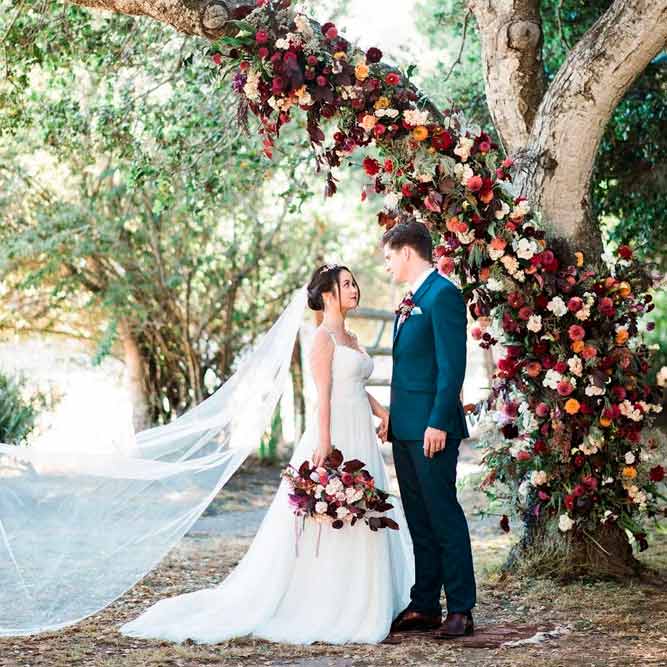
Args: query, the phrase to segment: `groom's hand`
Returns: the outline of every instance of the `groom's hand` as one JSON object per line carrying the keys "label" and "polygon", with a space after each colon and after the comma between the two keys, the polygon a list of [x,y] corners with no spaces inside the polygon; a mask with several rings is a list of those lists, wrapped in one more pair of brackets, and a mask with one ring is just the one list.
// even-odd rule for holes
{"label": "groom's hand", "polygon": [[438,452],[442,451],[445,447],[447,432],[436,428],[428,427],[424,434],[424,453],[427,458],[433,458]]}

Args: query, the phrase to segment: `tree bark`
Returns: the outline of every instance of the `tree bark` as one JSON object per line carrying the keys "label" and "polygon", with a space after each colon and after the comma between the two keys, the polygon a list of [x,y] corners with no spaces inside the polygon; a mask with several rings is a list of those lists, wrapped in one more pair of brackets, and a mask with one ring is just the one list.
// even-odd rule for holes
{"label": "tree bark", "polygon": [[546,87],[542,56],[543,35],[538,0],[471,0],[469,6],[476,18],[482,47],[482,58],[488,107],[506,153],[512,154],[527,143],[537,110],[544,94]]}
{"label": "tree bark", "polygon": [[143,357],[131,331],[131,327],[126,320],[122,320],[119,325],[119,334],[123,345],[125,362],[124,381],[129,392],[134,410],[133,415],[133,424],[136,431],[141,431],[149,425],[150,421],[149,409],[144,380],[145,369]]}
{"label": "tree bark", "polygon": [[667,0],[616,0],[571,51],[546,93],[536,116],[529,141],[521,160],[524,166],[517,181],[522,191],[558,230],[571,246],[597,256],[601,247],[599,232],[591,216],[590,183],[598,147],[612,113],[630,87],[667,41]]}

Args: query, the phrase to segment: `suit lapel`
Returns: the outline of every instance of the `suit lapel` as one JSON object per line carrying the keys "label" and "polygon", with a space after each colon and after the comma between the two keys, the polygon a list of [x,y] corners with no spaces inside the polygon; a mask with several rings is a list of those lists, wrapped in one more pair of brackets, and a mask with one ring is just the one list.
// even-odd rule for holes
{"label": "suit lapel", "polygon": [[[418,289],[412,298],[416,306],[419,305],[419,301],[426,293],[434,283],[438,272],[434,270],[426,279]],[[398,323],[399,316],[396,316],[394,324],[393,351],[395,351],[397,345],[398,339],[412,315],[405,320],[399,328]]]}

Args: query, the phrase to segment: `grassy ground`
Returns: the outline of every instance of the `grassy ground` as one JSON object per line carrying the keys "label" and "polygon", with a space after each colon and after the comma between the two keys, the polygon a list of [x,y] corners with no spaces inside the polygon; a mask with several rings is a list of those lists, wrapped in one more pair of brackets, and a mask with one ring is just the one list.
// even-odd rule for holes
{"label": "grassy ground", "polygon": [[[479,583],[479,602],[475,617],[479,628],[501,629],[529,627],[526,635],[532,635],[535,629],[558,629],[565,634],[541,643],[499,648],[478,648],[458,642],[439,643],[423,636],[378,646],[327,646],[296,647],[243,638],[212,646],[184,645],[125,638],[115,629],[160,598],[216,584],[237,564],[250,540],[225,537],[187,537],[158,568],[108,609],[72,628],[33,637],[0,640],[0,666],[53,667],[76,665],[101,667],[298,665],[304,667],[338,667],[430,665],[516,665],[547,666],[667,665],[667,602],[665,581],[659,577],[624,584],[604,582],[583,582],[566,585],[535,579],[500,581],[497,572],[512,539],[496,531],[490,524],[470,521]],[[243,507],[261,507],[273,494],[277,469],[257,466],[239,474],[216,501],[211,513]],[[642,560],[667,576],[667,537],[658,535]],[[474,500],[466,490],[463,503],[469,507]],[[242,489],[246,500],[239,501]]]}

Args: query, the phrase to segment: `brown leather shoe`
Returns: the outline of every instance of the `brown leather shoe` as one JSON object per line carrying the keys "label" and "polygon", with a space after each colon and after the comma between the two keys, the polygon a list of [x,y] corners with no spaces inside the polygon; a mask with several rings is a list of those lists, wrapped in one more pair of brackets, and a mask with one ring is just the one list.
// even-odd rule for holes
{"label": "brown leather shoe", "polygon": [[442,618],[441,614],[427,614],[409,609],[405,609],[396,617],[391,626],[390,632],[416,632],[429,631],[440,627],[442,623]]}
{"label": "brown leather shoe", "polygon": [[472,613],[470,611],[463,613],[448,613],[443,625],[433,634],[436,639],[451,639],[459,637],[473,635],[474,631],[474,625]]}

